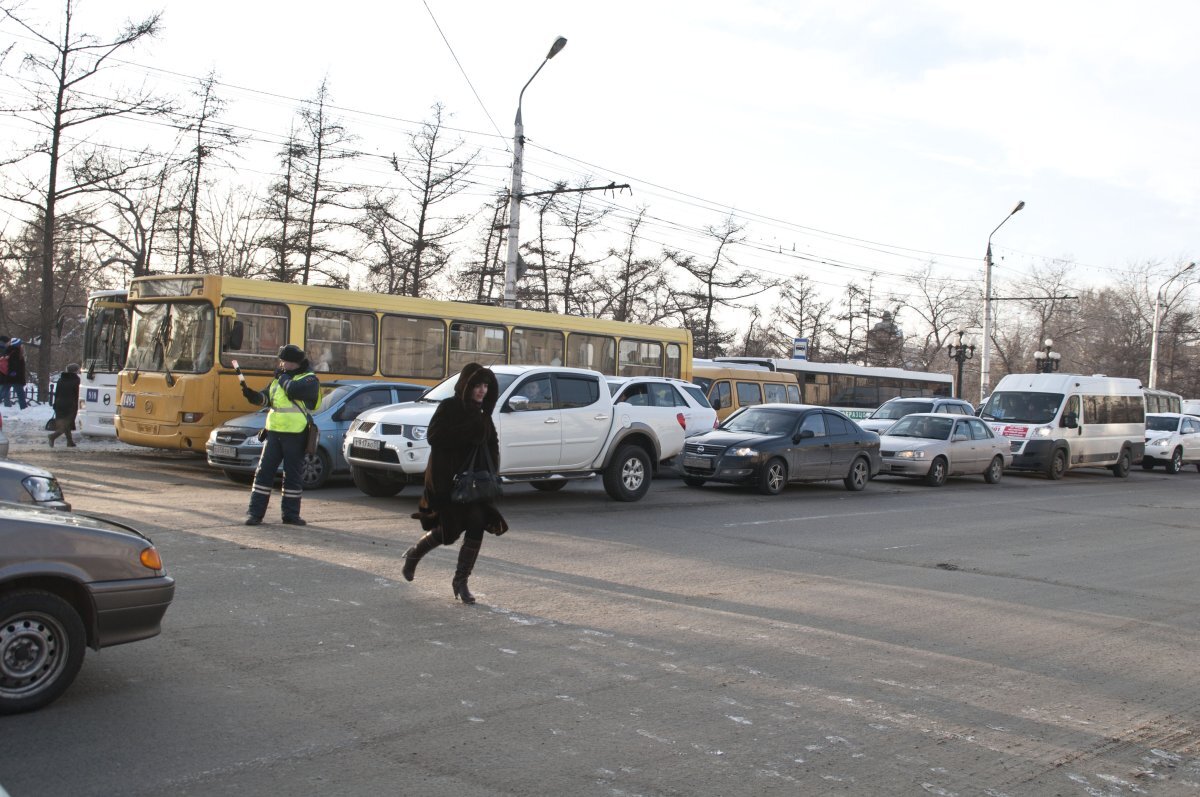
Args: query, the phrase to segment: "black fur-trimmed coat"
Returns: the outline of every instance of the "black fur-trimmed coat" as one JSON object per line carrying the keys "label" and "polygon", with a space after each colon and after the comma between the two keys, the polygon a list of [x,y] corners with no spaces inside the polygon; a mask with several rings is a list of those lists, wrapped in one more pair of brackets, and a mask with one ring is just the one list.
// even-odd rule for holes
{"label": "black fur-trimmed coat", "polygon": [[[425,474],[424,491],[418,510],[412,517],[419,519],[425,531],[440,530],[442,544],[452,544],[465,530],[465,518],[461,506],[451,502],[450,497],[454,476],[462,470],[472,452],[478,446],[486,444],[498,471],[500,464],[498,438],[492,415],[499,394],[498,383],[492,371],[476,363],[465,366],[455,385],[455,395],[440,402],[428,427],[427,439],[430,445],[430,453]],[[502,534],[509,528],[494,504],[486,503],[484,507],[485,530],[495,534]],[[482,379],[488,383],[488,390],[482,405],[475,404],[468,396],[470,385]]]}

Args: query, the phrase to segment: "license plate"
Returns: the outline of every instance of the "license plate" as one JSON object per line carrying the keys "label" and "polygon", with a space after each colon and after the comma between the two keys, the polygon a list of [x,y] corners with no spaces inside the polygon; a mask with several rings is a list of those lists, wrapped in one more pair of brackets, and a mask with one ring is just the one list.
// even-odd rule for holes
{"label": "license plate", "polygon": [[219,457],[236,458],[236,448],[232,446],[220,445],[214,445],[212,449],[213,453],[213,456]]}
{"label": "license plate", "polygon": [[122,395],[121,400],[121,408],[136,408],[136,394],[132,393],[127,393]]}
{"label": "license plate", "polygon": [[689,467],[698,469],[711,470],[713,467],[713,460],[704,457],[686,456],[683,460],[684,467]]}
{"label": "license plate", "polygon": [[355,438],[354,443],[354,447],[356,447],[371,450],[381,450],[381,441],[377,439],[363,438]]}

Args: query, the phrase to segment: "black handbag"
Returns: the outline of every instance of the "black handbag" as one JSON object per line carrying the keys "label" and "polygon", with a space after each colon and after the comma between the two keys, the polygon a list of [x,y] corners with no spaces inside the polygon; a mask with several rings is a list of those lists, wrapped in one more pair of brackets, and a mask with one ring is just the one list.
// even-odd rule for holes
{"label": "black handbag", "polygon": [[[471,453],[458,474],[454,476],[450,497],[451,503],[464,504],[478,502],[494,502],[503,496],[500,478],[493,463],[488,445],[478,446]],[[481,448],[483,463],[479,462]]]}

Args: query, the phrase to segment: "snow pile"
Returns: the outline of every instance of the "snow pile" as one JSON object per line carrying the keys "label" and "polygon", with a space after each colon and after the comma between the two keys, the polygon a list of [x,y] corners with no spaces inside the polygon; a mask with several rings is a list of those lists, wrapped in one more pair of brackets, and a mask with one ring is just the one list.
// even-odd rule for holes
{"label": "snow pile", "polygon": [[[45,404],[31,405],[23,410],[15,405],[11,407],[0,406],[0,415],[3,419],[3,434],[10,440],[9,458],[17,458],[20,454],[31,451],[48,449],[46,423],[54,414],[51,406]],[[135,448],[119,441],[114,437],[85,437],[77,431],[72,433],[80,449],[113,451],[131,450]],[[56,447],[64,447],[66,443],[64,438],[60,437],[56,442]]]}

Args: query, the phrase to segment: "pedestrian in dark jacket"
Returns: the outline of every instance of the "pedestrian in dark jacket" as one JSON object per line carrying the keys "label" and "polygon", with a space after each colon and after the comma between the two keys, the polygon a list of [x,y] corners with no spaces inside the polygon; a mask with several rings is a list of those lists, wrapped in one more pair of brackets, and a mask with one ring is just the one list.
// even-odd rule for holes
{"label": "pedestrian in dark jacket", "polygon": [[301,517],[302,473],[307,435],[308,417],[302,406],[309,411],[315,410],[320,398],[320,382],[311,370],[308,358],[298,346],[289,344],[278,350],[279,363],[273,380],[262,392],[249,389],[239,371],[243,395],[250,403],[270,407],[265,426],[266,438],[254,479],[245,525],[260,525],[268,507],[275,475],[282,461],[284,471],[281,510],[283,524],[302,526],[307,524]]}
{"label": "pedestrian in dark jacket", "polygon": [[79,400],[80,379],[78,364],[69,363],[59,377],[55,388],[53,404],[54,416],[54,431],[48,435],[49,446],[53,448],[56,438],[65,435],[68,447],[76,447],[72,434],[75,427]]}
{"label": "pedestrian in dark jacket", "polygon": [[7,367],[0,377],[0,382],[3,386],[3,401],[6,406],[11,406],[14,398],[22,410],[27,408],[27,399],[25,393],[25,387],[27,379],[26,364],[23,351],[23,342],[21,338],[12,338],[9,343],[7,353]]}
{"label": "pedestrian in dark jacket", "polygon": [[413,580],[418,562],[427,553],[439,545],[450,545],[463,536],[452,586],[454,596],[466,604],[474,604],[475,600],[467,585],[480,550],[484,531],[499,535],[509,528],[494,504],[486,502],[459,504],[450,500],[454,476],[463,469],[476,449],[485,445],[491,454],[493,466],[499,468],[498,438],[492,415],[500,391],[494,372],[476,363],[469,363],[461,372],[455,386],[455,396],[441,401],[431,420],[427,434],[430,450],[425,476],[424,492],[417,512],[413,515],[427,532],[414,546],[406,551],[402,574],[407,581]]}

